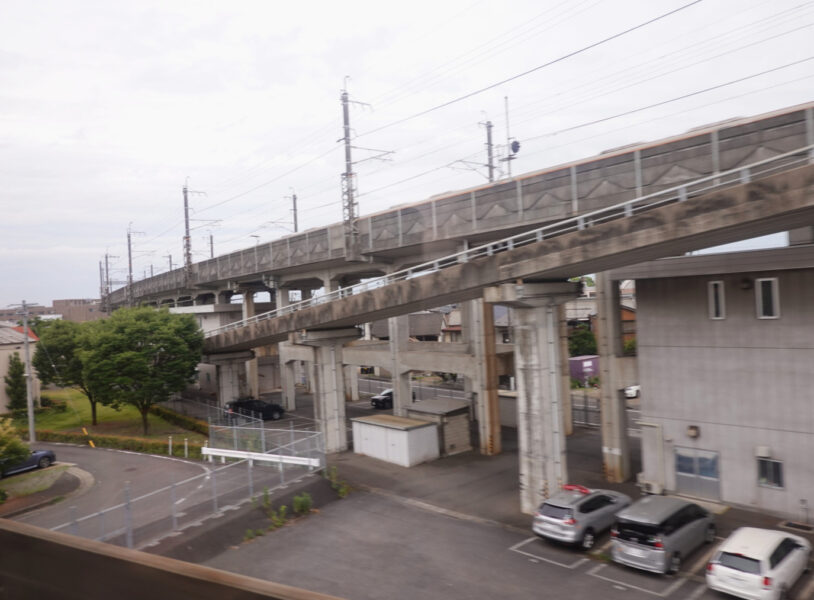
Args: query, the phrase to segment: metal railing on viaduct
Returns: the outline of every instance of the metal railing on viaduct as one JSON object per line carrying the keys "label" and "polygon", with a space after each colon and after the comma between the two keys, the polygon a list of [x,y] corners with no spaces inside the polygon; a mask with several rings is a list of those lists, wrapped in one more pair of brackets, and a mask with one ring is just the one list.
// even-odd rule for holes
{"label": "metal railing on viaduct", "polygon": [[531,277],[560,278],[598,271],[801,226],[814,212],[814,145],[807,145],[777,156],[565,220],[435,260],[238,321],[208,332],[206,343],[209,352],[242,350],[286,339],[288,333],[299,330],[344,327],[480,296],[485,286]]}
{"label": "metal railing on viaduct", "polygon": [[[405,264],[422,262],[429,256],[447,254],[451,243],[478,244],[575,216],[600,210],[728,171],[814,143],[814,102],[747,119],[726,122],[676,137],[603,154],[599,156],[523,175],[507,181],[441,196],[363,217],[358,220],[360,250],[367,260],[398,257]],[[178,269],[133,283],[131,293],[133,302],[157,302],[184,297],[188,299],[233,285],[277,278],[294,278],[345,263],[344,227],[340,222],[193,264],[191,270]],[[129,298],[125,287],[111,293],[109,299],[113,306],[122,306]],[[370,263],[359,263],[360,272],[371,269]]]}

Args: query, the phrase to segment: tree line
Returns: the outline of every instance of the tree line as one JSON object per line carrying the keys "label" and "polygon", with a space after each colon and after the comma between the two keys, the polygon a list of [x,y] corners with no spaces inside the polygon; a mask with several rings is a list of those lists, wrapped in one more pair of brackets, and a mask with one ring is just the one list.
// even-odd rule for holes
{"label": "tree line", "polygon": [[148,307],[116,310],[109,318],[82,323],[57,320],[40,322],[36,330],[39,337],[32,363],[42,384],[76,388],[88,399],[91,408],[92,424],[97,425],[97,405],[117,408],[129,404],[135,406],[141,415],[144,434],[148,435],[148,413],[153,405],[168,399],[171,394],[182,390],[193,381],[203,348],[203,334],[192,316],[172,314],[166,309],[158,310]]}

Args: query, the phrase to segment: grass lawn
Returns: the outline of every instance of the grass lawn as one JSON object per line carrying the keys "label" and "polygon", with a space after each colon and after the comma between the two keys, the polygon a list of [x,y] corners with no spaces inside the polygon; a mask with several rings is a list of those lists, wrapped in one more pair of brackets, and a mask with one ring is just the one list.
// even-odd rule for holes
{"label": "grass lawn", "polygon": [[48,469],[37,469],[26,473],[22,473],[7,477],[0,480],[0,488],[6,491],[10,497],[16,497],[29,495],[50,488],[53,484],[69,466],[57,464]]}
{"label": "grass lawn", "polygon": [[148,415],[149,435],[144,437],[141,416],[136,408],[130,405],[123,406],[118,410],[97,404],[97,426],[91,426],[91,407],[86,397],[77,390],[67,388],[56,390],[45,390],[42,394],[56,401],[65,402],[68,408],[65,412],[50,411],[36,416],[36,429],[70,432],[81,432],[83,427],[87,428],[89,435],[94,433],[164,440],[171,434],[177,443],[182,443],[183,438],[188,438],[190,443],[203,443],[208,440],[204,435],[183,429],[152,414]]}

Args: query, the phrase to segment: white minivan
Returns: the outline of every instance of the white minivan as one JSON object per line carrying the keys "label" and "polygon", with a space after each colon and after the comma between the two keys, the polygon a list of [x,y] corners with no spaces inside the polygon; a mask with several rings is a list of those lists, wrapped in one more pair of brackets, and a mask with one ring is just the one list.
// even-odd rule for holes
{"label": "white minivan", "polygon": [[798,579],[809,567],[812,546],[805,538],[781,531],[747,527],[738,529],[718,547],[707,567],[706,580],[707,586],[711,589],[749,600],[777,600],[785,598]]}

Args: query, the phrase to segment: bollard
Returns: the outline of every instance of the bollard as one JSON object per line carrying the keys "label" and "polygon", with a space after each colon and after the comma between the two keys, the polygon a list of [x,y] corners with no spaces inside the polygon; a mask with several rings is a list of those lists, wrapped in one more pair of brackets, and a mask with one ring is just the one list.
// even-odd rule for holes
{"label": "bollard", "polygon": [[168,438],[168,455],[171,456],[172,456],[172,435],[169,435]]}
{"label": "bollard", "polygon": [[184,457],[187,458],[188,458],[188,438],[184,438]]}
{"label": "bollard", "polygon": [[253,462],[251,458],[247,459],[248,471],[248,478],[249,496],[250,500],[254,496],[253,487]]}

